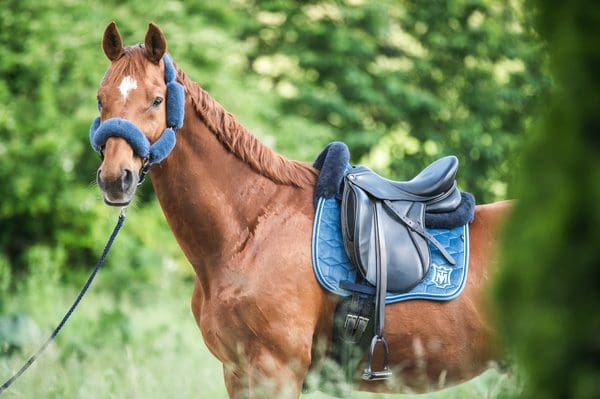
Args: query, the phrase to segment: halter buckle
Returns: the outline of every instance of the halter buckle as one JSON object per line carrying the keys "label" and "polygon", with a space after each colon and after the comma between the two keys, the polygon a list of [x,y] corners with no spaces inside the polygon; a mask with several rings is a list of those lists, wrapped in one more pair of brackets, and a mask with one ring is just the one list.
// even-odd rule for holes
{"label": "halter buckle", "polygon": [[143,165],[141,169],[140,170],[139,175],[138,186],[142,184],[151,166],[149,159],[149,157],[147,157],[143,159]]}

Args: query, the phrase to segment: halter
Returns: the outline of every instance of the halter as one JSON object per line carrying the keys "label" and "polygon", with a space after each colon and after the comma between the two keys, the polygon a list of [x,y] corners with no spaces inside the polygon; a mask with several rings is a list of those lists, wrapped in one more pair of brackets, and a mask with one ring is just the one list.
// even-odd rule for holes
{"label": "halter", "polygon": [[102,149],[109,137],[120,137],[124,139],[130,144],[136,155],[143,159],[143,165],[140,172],[138,185],[142,183],[148,171],[152,165],[159,163],[169,155],[176,143],[175,131],[183,126],[184,116],[184,103],[185,99],[184,88],[176,79],[176,73],[173,63],[168,55],[164,53],[163,58],[165,72],[164,77],[167,88],[166,101],[166,114],[167,126],[157,141],[151,144],[147,138],[135,124],[123,118],[111,118],[103,122],[99,117],[95,118],[90,128],[89,137],[92,148],[100,154],[101,159],[103,159]]}

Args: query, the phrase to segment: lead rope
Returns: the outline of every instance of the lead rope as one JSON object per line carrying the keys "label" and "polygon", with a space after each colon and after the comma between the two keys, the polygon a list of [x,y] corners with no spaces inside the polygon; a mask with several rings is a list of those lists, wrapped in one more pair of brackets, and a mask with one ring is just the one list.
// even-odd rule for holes
{"label": "lead rope", "polygon": [[87,291],[98,271],[104,262],[107,255],[115,239],[123,224],[126,217],[126,208],[122,208],[116,225],[106,244],[102,253],[95,265],[91,273],[77,297],[60,322],[46,341],[42,345],[26,362],[21,368],[0,387],[0,395],[5,391],[32,365],[59,333]]}

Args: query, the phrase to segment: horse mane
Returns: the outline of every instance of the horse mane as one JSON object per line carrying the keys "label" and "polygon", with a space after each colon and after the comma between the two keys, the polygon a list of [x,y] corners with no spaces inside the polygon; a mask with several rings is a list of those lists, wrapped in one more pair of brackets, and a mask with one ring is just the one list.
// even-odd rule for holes
{"label": "horse mane", "polygon": [[209,129],[228,150],[258,173],[279,184],[290,185],[301,188],[314,185],[318,172],[308,164],[302,162],[290,160],[276,153],[265,145],[242,125],[201,87],[193,81],[180,69],[176,67],[178,74],[177,78],[183,85],[193,104],[198,115]]}

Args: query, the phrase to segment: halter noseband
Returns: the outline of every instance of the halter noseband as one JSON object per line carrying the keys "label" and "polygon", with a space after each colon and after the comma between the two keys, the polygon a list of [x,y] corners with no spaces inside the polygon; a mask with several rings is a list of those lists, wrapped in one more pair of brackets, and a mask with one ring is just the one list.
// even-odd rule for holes
{"label": "halter noseband", "polygon": [[176,79],[176,72],[173,64],[168,54],[163,54],[164,70],[164,77],[167,88],[166,101],[166,113],[167,127],[152,145],[136,124],[122,118],[111,118],[103,122],[98,116],[90,126],[89,137],[92,148],[102,156],[102,149],[109,137],[121,137],[129,143],[136,154],[144,160],[144,165],[140,171],[139,184],[143,181],[148,171],[152,165],[159,163],[167,157],[174,147],[176,143],[175,131],[183,126],[185,96],[183,86]]}

